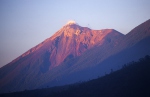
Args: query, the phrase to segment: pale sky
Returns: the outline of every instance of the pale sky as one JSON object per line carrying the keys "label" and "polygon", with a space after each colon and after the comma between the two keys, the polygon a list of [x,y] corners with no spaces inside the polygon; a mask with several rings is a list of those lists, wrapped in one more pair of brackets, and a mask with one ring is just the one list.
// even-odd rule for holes
{"label": "pale sky", "polygon": [[58,30],[63,26],[70,20],[73,20],[81,26],[86,26],[97,30],[111,28],[116,30],[124,34],[128,33],[130,30],[149,19],[150,19],[150,0],[0,0],[0,67],[10,62],[31,48],[35,46],[51,36]]}

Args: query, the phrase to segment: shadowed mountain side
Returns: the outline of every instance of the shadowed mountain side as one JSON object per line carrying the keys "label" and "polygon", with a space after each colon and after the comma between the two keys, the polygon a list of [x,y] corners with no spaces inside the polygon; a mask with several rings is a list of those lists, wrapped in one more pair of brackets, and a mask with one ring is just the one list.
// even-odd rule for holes
{"label": "shadowed mountain side", "polygon": [[132,62],[127,65],[129,65],[128,67],[126,66],[122,69],[118,71],[114,72],[112,70],[112,73],[101,78],[97,79],[87,82],[77,85],[71,86],[68,90],[61,92],[57,92],[50,94],[49,95],[49,96],[54,97],[60,97],[58,96],[65,97],[144,97],[149,97],[150,95],[149,91],[150,91],[149,86],[150,88],[149,80],[150,82],[150,75],[149,77],[150,70],[149,72],[150,66],[150,56],[146,56],[145,58],[140,58],[139,62]]}
{"label": "shadowed mountain side", "polygon": [[[75,64],[80,61],[79,60],[80,57],[75,59],[70,60],[66,63],[62,64],[59,68],[59,71],[61,71],[61,74],[57,75],[58,78],[56,82],[55,80],[52,85],[62,85],[70,83],[70,84],[73,83],[87,80],[91,79],[99,77],[97,76],[102,76],[109,73],[113,70],[114,71],[119,69],[122,68],[123,64],[125,64],[132,61],[136,61],[140,58],[148,54],[150,55],[150,44],[149,46],[150,41],[150,37],[147,37],[147,38],[141,41],[133,46],[122,51],[116,54],[109,57],[105,60],[103,60],[100,64],[94,65],[92,63],[88,64]],[[48,83],[41,87],[52,86],[50,85],[52,84]],[[68,68],[66,69],[62,69],[63,67]],[[84,63],[86,63],[85,61]]]}
{"label": "shadowed mountain side", "polygon": [[92,30],[86,27],[82,27],[76,24],[72,24],[66,25],[58,31],[51,37],[47,39],[43,42],[36,46],[31,49],[13,61],[1,68],[0,69],[0,93],[9,92],[28,90],[33,89],[42,88],[61,85],[68,84],[85,80],[88,80],[93,78],[97,78],[98,76],[102,76],[111,71],[121,68],[120,64],[124,64],[130,61],[133,61],[148,54],[149,54],[150,28],[150,19],[137,27],[130,32],[126,36],[112,29],[96,30]]}
{"label": "shadowed mountain side", "polygon": [[121,42],[120,47],[125,48],[126,47],[130,47],[134,45],[136,43],[140,41],[145,38],[150,36],[150,19],[141,24],[136,27],[129,32],[129,33],[125,35],[124,39],[120,40]]}
{"label": "shadowed mountain side", "polygon": [[[148,54],[150,54],[150,20],[148,20],[137,27],[130,32],[129,33],[129,34],[124,37],[121,37],[124,39],[117,39],[121,41],[119,41],[117,46],[115,48],[114,45],[109,42],[109,45],[107,45],[91,49],[91,50],[84,53],[83,54],[82,56],[78,57],[78,59],[71,60],[67,63],[64,63],[64,65],[62,65],[62,67],[68,64],[69,64],[69,67],[67,67],[68,69],[62,71],[61,75],[59,75],[64,77],[62,78],[61,76],[61,79],[57,81],[57,84],[63,85],[64,84],[87,80],[98,77],[98,76],[102,76],[110,72],[112,71],[110,70],[117,70],[121,68],[123,63],[124,64],[125,64],[131,61],[135,61],[144,56]],[[63,74],[67,74],[66,77],[64,76],[63,75]],[[56,84],[54,81],[53,85]],[[132,38],[129,38],[129,36],[131,37],[132,35]],[[74,60],[76,60],[75,64],[74,61]],[[135,32],[136,30],[137,32],[137,33]],[[48,85],[50,84],[45,84]]]}
{"label": "shadowed mountain side", "polygon": [[82,27],[78,25],[74,24],[68,24],[70,25],[66,25],[58,31],[51,37],[47,39],[38,45],[29,50],[13,61],[1,68],[0,69],[0,92],[17,91],[19,91],[27,89],[34,89],[40,87],[44,84],[47,83],[51,83],[50,87],[53,83],[54,82],[61,79],[64,75],[60,77],[59,75],[63,75],[60,73],[69,69],[65,66],[60,68],[59,66],[64,62],[68,62],[67,61],[82,55],[85,52],[91,49],[99,46],[100,47],[106,45],[110,42],[112,43],[116,41],[119,37],[123,37],[124,35],[112,29],[94,30],[92,30],[86,27]]}
{"label": "shadowed mountain side", "polygon": [[102,77],[92,80],[85,82],[78,83],[70,85],[63,86],[50,88],[41,89],[31,90],[27,90],[20,92],[10,93],[4,94],[0,94],[1,97],[25,97],[149,97],[150,95],[149,90],[150,92],[150,85],[149,80],[150,82],[150,75],[149,77],[150,71],[150,55],[149,57],[148,55],[143,58],[140,58],[139,61],[135,62],[131,62],[127,64],[129,65],[125,65],[119,70],[114,72],[112,71],[108,76],[108,74]]}

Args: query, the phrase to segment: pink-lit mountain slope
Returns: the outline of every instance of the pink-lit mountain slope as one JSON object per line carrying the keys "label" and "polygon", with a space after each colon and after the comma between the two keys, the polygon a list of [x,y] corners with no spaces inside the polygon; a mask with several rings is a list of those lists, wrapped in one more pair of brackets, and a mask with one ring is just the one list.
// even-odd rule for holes
{"label": "pink-lit mountain slope", "polygon": [[75,24],[68,24],[66,25],[58,31],[51,37],[47,39],[46,40],[35,47],[34,47],[22,55],[14,61],[14,62],[18,60],[27,56],[32,55],[31,57],[34,59],[38,59],[38,57],[42,57],[40,55],[47,53],[49,53],[49,58],[48,58],[50,62],[49,66],[49,70],[50,69],[59,65],[64,61],[67,56],[75,57],[80,55],[87,50],[91,49],[91,48],[100,46],[107,43],[106,42],[112,41],[111,40],[112,37],[114,41],[115,40],[116,40],[120,37],[124,37],[122,36],[124,35],[112,29],[96,30],[92,30],[86,27],[80,27],[79,25]]}
{"label": "pink-lit mountain slope", "polygon": [[[92,30],[86,27],[82,27],[74,23],[70,23],[64,26],[51,37],[47,39],[38,45],[34,47],[13,61],[6,65],[0,68],[0,93],[6,92],[21,91],[27,89],[32,89],[41,88],[49,86],[49,87],[58,85],[62,85],[76,82],[86,80],[97,77],[98,75],[101,76],[109,71],[111,68],[115,70],[119,62],[121,65],[130,60],[135,59],[143,55],[148,54],[147,52],[149,51],[148,46],[150,34],[150,20],[149,20],[134,29],[126,35],[124,35],[112,29],[96,30]],[[139,48],[141,44],[147,51],[143,52],[143,49]],[[133,56],[128,58],[128,55]],[[122,55],[127,54],[126,57]],[[138,52],[142,52],[139,55]],[[134,53],[138,53],[135,56]]]}
{"label": "pink-lit mountain slope", "polygon": [[[143,23],[136,27],[132,30],[126,35],[117,41],[117,46],[113,47],[113,45],[112,44],[108,45],[105,45],[105,47],[92,48],[90,51],[83,54],[78,58],[76,63],[73,63],[73,66],[70,69],[74,72],[72,73],[71,73],[65,78],[64,79],[66,83],[67,79],[71,79],[69,83],[74,82],[78,80],[79,82],[79,78],[84,80],[87,79],[97,78],[98,76],[102,76],[111,72],[112,71],[122,68],[122,66],[129,62],[133,61],[137,61],[140,58],[145,56],[146,55],[150,55],[150,20],[147,20],[147,21]],[[72,63],[70,60],[67,64],[70,63]],[[103,51],[105,52],[102,52]],[[65,72],[64,73],[65,75]]]}
{"label": "pink-lit mountain slope", "polygon": [[[116,45],[115,41],[121,37],[125,36],[124,35],[112,29],[96,30],[92,30],[86,27],[82,27],[74,23],[69,23],[62,28],[58,31],[51,37],[47,39],[38,45],[34,47],[16,59],[11,62],[0,69],[0,83],[1,91],[5,91],[6,92],[11,91],[15,91],[27,89],[32,89],[37,88],[46,82],[50,82],[56,79],[57,75],[59,71],[55,70],[57,68],[64,62],[70,59],[75,58],[82,55],[84,52],[89,50],[93,48],[102,47],[100,46],[108,45],[111,40],[115,46]],[[67,67],[66,70],[68,69]]]}

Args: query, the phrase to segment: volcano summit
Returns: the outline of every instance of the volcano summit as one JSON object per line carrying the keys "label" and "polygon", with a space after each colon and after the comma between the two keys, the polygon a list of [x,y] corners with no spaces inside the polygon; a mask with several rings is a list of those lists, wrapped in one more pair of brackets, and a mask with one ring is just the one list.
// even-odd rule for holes
{"label": "volcano summit", "polygon": [[[68,84],[80,81],[88,80],[95,77],[104,75],[109,70],[118,67],[117,59],[120,60],[118,56],[120,55],[123,58],[125,58],[121,64],[126,62],[140,57],[148,52],[144,51],[144,53],[137,55],[129,60],[127,57],[132,55],[132,51],[135,53],[141,51],[142,53],[143,49],[134,49],[134,51],[131,50],[140,44],[146,47],[145,48],[149,49],[149,46],[145,46],[142,41],[146,39],[150,36],[150,19],[136,28],[128,34],[124,35],[117,31],[113,29],[93,30],[87,27],[82,27],[74,21],[70,21],[52,36],[36,46],[32,48],[8,64],[0,68],[0,92],[2,93],[12,91],[10,92],[18,91],[22,91],[26,89],[34,89],[41,88],[49,86],[49,87]],[[140,28],[140,33],[141,34],[137,34],[139,30],[135,30]],[[121,55],[123,53],[126,52],[126,56]],[[108,62],[108,59],[111,64],[104,64]],[[115,60],[111,63],[112,58]],[[125,37],[132,37],[132,39],[128,38]]]}

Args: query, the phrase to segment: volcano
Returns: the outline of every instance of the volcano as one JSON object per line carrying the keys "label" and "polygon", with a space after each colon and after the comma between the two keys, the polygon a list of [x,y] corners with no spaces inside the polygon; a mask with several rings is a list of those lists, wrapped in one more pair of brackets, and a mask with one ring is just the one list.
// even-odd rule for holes
{"label": "volcano", "polygon": [[[117,31],[113,29],[93,30],[87,27],[82,27],[73,21],[69,22],[59,30],[52,36],[36,46],[32,48],[8,64],[0,68],[0,89],[1,93],[27,90],[41,88],[63,85],[91,79],[103,75],[111,69],[119,69],[118,64],[122,65],[128,61],[135,60],[140,57],[146,54],[149,54],[150,32],[150,20],[149,20],[138,26],[126,35],[124,35]],[[139,48],[142,46],[144,48]]]}

